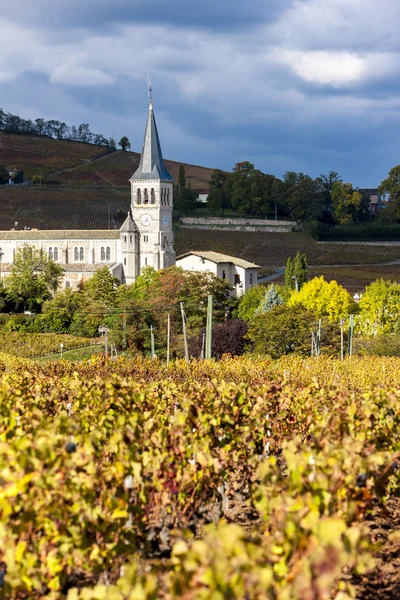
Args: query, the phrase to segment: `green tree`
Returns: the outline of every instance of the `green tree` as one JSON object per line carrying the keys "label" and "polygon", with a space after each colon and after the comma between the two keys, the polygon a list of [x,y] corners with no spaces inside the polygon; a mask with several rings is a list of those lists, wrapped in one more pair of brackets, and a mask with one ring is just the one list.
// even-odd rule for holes
{"label": "green tree", "polygon": [[251,211],[252,202],[251,181],[251,175],[254,173],[255,169],[253,164],[247,161],[236,163],[236,164],[231,175],[229,177],[227,184],[227,190],[230,195],[232,207],[237,211],[242,214],[246,213]]}
{"label": "green tree", "polygon": [[116,303],[117,293],[117,288],[119,284],[119,280],[118,277],[112,275],[107,266],[103,266],[96,271],[92,277],[87,280],[84,284],[82,291],[84,302],[89,308],[92,302],[101,302],[105,307],[110,308],[114,307]]}
{"label": "green tree", "polygon": [[357,324],[360,332],[369,335],[376,335],[391,334],[399,332],[400,328],[400,284],[382,279],[379,279],[370,284],[366,289],[359,302],[360,313],[357,318]]}
{"label": "green tree", "polygon": [[7,184],[9,181],[10,176],[9,173],[8,169],[5,166],[1,165],[0,165],[0,185],[3,184]]}
{"label": "green tree", "polygon": [[118,144],[121,148],[124,151],[129,150],[131,149],[131,145],[128,137],[127,136],[123,136],[120,140]]}
{"label": "green tree", "polygon": [[307,255],[298,252],[293,260],[289,257],[287,261],[285,272],[285,287],[292,290],[300,290],[308,278],[308,268]]}
{"label": "green tree", "polygon": [[249,326],[248,337],[251,341],[253,345],[253,351],[258,354],[265,354],[274,358],[278,358],[284,355],[292,353],[298,353],[304,356],[309,355],[312,326],[315,317],[312,312],[308,311],[300,306],[290,308],[285,305],[273,307],[269,312],[258,315],[250,322]]}
{"label": "green tree", "polygon": [[42,321],[45,332],[68,333],[76,311],[81,308],[80,292],[67,289],[62,291],[58,291],[53,298],[44,302],[42,309]]}
{"label": "green tree", "polygon": [[25,309],[36,311],[41,309],[42,304],[52,296],[56,291],[62,277],[63,271],[62,267],[49,258],[47,253],[42,249],[37,249],[27,244],[17,250],[11,270],[10,276],[6,278],[5,283],[6,292],[9,299]]}
{"label": "green tree", "polygon": [[359,191],[354,191],[350,183],[343,183],[340,181],[335,181],[332,186],[331,193],[331,197],[333,209],[333,216],[337,223],[344,224],[350,222],[357,223],[365,209],[363,205],[363,196]]}
{"label": "green tree", "polygon": [[324,189],[320,180],[314,180],[310,177],[301,173],[288,172],[284,174],[284,179],[286,186],[289,210],[292,218],[299,221],[303,221],[315,219],[318,220],[322,216],[324,201]]}
{"label": "green tree", "polygon": [[181,164],[180,164],[179,168],[178,183],[178,187],[179,191],[184,191],[182,190],[186,189],[186,181],[185,166]]}
{"label": "green tree", "polygon": [[209,184],[210,188],[207,201],[208,208],[214,213],[220,212],[223,217],[225,209],[230,207],[230,199],[226,189],[226,184],[228,177],[227,173],[219,169],[213,171]]}
{"label": "green tree", "polygon": [[313,312],[317,317],[327,317],[330,322],[337,322],[353,313],[357,310],[357,306],[348,292],[334,280],[327,282],[322,276],[313,279],[309,282],[305,283],[299,292],[294,292],[288,302],[288,306],[294,307],[300,305],[306,309]]}
{"label": "green tree", "polygon": [[380,183],[379,190],[380,194],[389,194],[390,198],[390,202],[394,208],[394,214],[398,220],[400,217],[400,165],[394,167],[390,170],[387,178]]}
{"label": "green tree", "polygon": [[257,309],[255,314],[262,314],[268,312],[276,306],[283,305],[284,303],[284,299],[279,293],[275,285],[271,284],[267,290],[264,298]]}
{"label": "green tree", "polygon": [[249,322],[253,319],[254,315],[260,304],[265,297],[266,288],[262,285],[255,285],[251,287],[240,297],[237,312],[237,316],[242,320]]}

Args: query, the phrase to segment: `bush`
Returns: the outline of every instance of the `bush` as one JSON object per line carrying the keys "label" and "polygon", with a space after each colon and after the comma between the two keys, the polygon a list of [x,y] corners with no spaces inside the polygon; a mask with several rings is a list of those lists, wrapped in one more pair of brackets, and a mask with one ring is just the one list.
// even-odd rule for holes
{"label": "bush", "polygon": [[354,337],[353,350],[355,354],[374,356],[389,356],[396,357],[400,356],[400,335],[391,336],[393,335],[381,335],[374,337]]}
{"label": "bush", "polygon": [[[246,336],[248,329],[248,325],[243,321],[239,319],[233,319],[224,323],[214,325],[212,331],[212,357],[219,360],[225,354],[229,354],[233,356],[240,356],[244,353],[247,341]],[[205,329],[203,328],[198,336],[189,340],[189,352],[192,357],[200,359],[203,342],[203,337],[205,334]]]}

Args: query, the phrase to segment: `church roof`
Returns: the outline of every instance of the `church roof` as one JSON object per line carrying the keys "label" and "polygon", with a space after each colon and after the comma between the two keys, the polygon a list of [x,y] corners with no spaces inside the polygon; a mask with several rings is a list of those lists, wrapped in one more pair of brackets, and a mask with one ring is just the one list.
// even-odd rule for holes
{"label": "church roof", "polygon": [[100,240],[119,239],[120,235],[119,229],[117,230],[46,230],[33,229],[29,230],[14,230],[0,231],[0,240],[4,241],[11,240],[27,241],[44,240]]}
{"label": "church roof", "polygon": [[120,231],[132,232],[133,231],[138,231],[138,227],[133,219],[131,211],[129,209],[127,217],[122,225],[120,229]]}
{"label": "church roof", "polygon": [[203,259],[208,260],[216,264],[226,263],[230,263],[236,266],[244,268],[260,268],[259,266],[246,260],[231,256],[212,251],[191,251],[183,254],[177,257],[177,260],[193,255]]}
{"label": "church roof", "polygon": [[137,180],[158,179],[172,181],[172,177],[165,167],[160,144],[155,118],[151,99],[150,101],[147,124],[139,167],[133,175],[131,180]]}

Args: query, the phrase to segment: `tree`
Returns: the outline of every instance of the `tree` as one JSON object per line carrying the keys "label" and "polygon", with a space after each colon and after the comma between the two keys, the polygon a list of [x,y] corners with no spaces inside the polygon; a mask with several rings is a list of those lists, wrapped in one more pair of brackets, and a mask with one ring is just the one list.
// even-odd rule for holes
{"label": "tree", "polygon": [[260,304],[265,297],[266,290],[263,285],[254,285],[247,290],[241,297],[239,301],[237,313],[238,317],[242,320],[249,322],[253,319],[254,315]]}
{"label": "tree", "polygon": [[11,270],[11,274],[5,279],[5,286],[8,298],[18,306],[22,304],[24,309],[35,310],[40,310],[42,304],[53,295],[57,289],[63,273],[62,267],[51,260],[43,249],[37,249],[26,244],[17,250]]}
{"label": "tree", "polygon": [[[239,319],[234,319],[221,323],[215,324],[212,329],[212,357],[218,360],[220,360],[224,354],[230,354],[233,356],[240,356],[244,353],[247,342],[246,336],[248,329],[248,324]],[[195,358],[200,358],[203,345],[203,341],[206,329],[202,329],[197,337],[189,339],[189,354]]]}
{"label": "tree", "polygon": [[350,183],[343,183],[340,181],[335,181],[332,186],[331,192],[331,196],[334,218],[338,223],[343,224],[350,222],[357,223],[360,219],[360,215],[363,211],[363,195],[357,191],[354,191]]}
{"label": "tree", "polygon": [[90,308],[91,302],[100,302],[107,308],[111,308],[115,306],[117,297],[117,288],[119,284],[119,280],[118,277],[112,275],[108,267],[107,266],[103,266],[96,271],[92,277],[85,282],[82,291],[85,301]]}
{"label": "tree", "polygon": [[181,164],[180,164],[179,168],[178,183],[178,188],[180,192],[186,189],[186,181],[185,166]]}
{"label": "tree", "polygon": [[112,150],[116,150],[116,141],[114,137],[110,137],[108,143],[108,147]]}
{"label": "tree", "polygon": [[393,334],[399,332],[400,328],[400,284],[393,282],[380,279],[370,284],[366,289],[359,302],[360,313],[357,318],[357,322],[360,332],[369,335],[374,335]]}
{"label": "tree", "polygon": [[394,167],[390,170],[387,178],[382,181],[378,189],[381,194],[389,194],[390,198],[390,203],[394,205],[394,211],[397,219],[400,219],[400,165]]}
{"label": "tree", "polygon": [[310,177],[301,173],[287,172],[284,176],[284,180],[286,185],[288,204],[291,217],[296,220],[302,221],[315,219],[319,219],[322,215],[324,199],[324,191],[323,186],[320,180],[314,180]]}
{"label": "tree", "polygon": [[300,291],[292,294],[288,302],[288,306],[293,307],[300,305],[306,309],[313,312],[317,317],[327,317],[330,322],[337,322],[353,313],[357,311],[357,306],[348,292],[334,280],[327,282],[322,275],[304,284]]}
{"label": "tree", "polygon": [[118,145],[120,146],[123,151],[129,150],[131,149],[131,145],[128,137],[127,136],[123,136],[120,140]]}
{"label": "tree", "polygon": [[318,178],[323,186],[324,194],[324,210],[326,215],[330,215],[333,211],[332,200],[331,195],[333,184],[336,182],[342,182],[342,179],[338,173],[332,170],[326,175],[322,173]]}
{"label": "tree", "polygon": [[67,289],[62,291],[58,291],[53,298],[44,302],[42,309],[42,322],[45,330],[51,332],[64,333],[68,333],[76,311],[81,307],[79,292]]}
{"label": "tree", "polygon": [[251,207],[251,185],[250,176],[254,173],[255,169],[254,165],[247,161],[236,163],[236,164],[231,175],[227,183],[227,189],[230,194],[232,207],[240,213],[246,213],[250,211]]}
{"label": "tree", "polygon": [[219,169],[213,171],[209,184],[210,188],[207,200],[207,207],[214,213],[221,211],[221,215],[224,216],[225,209],[230,207],[230,199],[226,189],[226,184],[228,177],[227,173]]}
{"label": "tree", "polygon": [[284,304],[284,299],[279,293],[275,285],[271,284],[267,290],[264,298],[255,312],[256,315],[261,314],[268,312],[273,308],[280,305]]}
{"label": "tree", "polygon": [[3,184],[7,184],[9,181],[10,176],[9,173],[8,169],[5,166],[1,165],[0,165],[0,185]]}
{"label": "tree", "polygon": [[296,290],[300,290],[303,285],[307,280],[308,276],[308,270],[307,255],[298,252],[293,260],[289,257],[287,261],[285,272],[285,287],[289,289]]}
{"label": "tree", "polygon": [[309,311],[300,306],[290,308],[284,304],[273,308],[268,312],[256,316],[249,324],[248,338],[253,342],[253,352],[260,354],[265,354],[269,355],[273,358],[278,358],[284,355],[292,353],[297,353],[304,356],[309,355],[312,326],[315,316]]}

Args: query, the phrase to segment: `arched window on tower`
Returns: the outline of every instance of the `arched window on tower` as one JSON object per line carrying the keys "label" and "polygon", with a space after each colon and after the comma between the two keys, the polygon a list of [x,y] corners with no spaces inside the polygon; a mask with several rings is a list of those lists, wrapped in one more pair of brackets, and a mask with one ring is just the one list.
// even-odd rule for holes
{"label": "arched window on tower", "polygon": [[50,247],[48,250],[48,255],[50,260],[53,260],[53,249]]}
{"label": "arched window on tower", "polygon": [[226,278],[226,273],[224,269],[222,272],[222,279],[225,280]]}
{"label": "arched window on tower", "polygon": [[65,281],[65,288],[68,289],[71,287],[70,281]]}
{"label": "arched window on tower", "polygon": [[168,245],[168,240],[166,236],[164,236],[163,243],[163,249],[165,249]]}
{"label": "arched window on tower", "polygon": [[82,247],[80,247],[79,255],[79,259],[82,263],[84,260],[84,248]]}
{"label": "arched window on tower", "polygon": [[164,205],[164,188],[161,188],[160,194],[161,204],[162,205]]}
{"label": "arched window on tower", "polygon": [[77,261],[79,260],[79,251],[77,247],[75,247],[74,250],[74,260]]}
{"label": "arched window on tower", "polygon": [[151,204],[155,204],[155,192],[154,188],[151,188]]}
{"label": "arched window on tower", "polygon": [[101,261],[104,261],[105,259],[105,248],[103,247],[101,247]]}
{"label": "arched window on tower", "polygon": [[148,195],[148,191],[146,187],[144,190],[144,204],[148,204],[149,200]]}
{"label": "arched window on tower", "polygon": [[140,205],[141,203],[141,191],[139,188],[137,191],[137,204]]}
{"label": "arched window on tower", "polygon": [[170,203],[170,189],[168,189],[167,192],[167,205],[171,204]]}
{"label": "arched window on tower", "polygon": [[106,250],[106,261],[110,261],[110,247],[107,247]]}
{"label": "arched window on tower", "polygon": [[54,247],[53,253],[53,257],[54,261],[57,261],[58,259],[58,248],[56,247]]}

